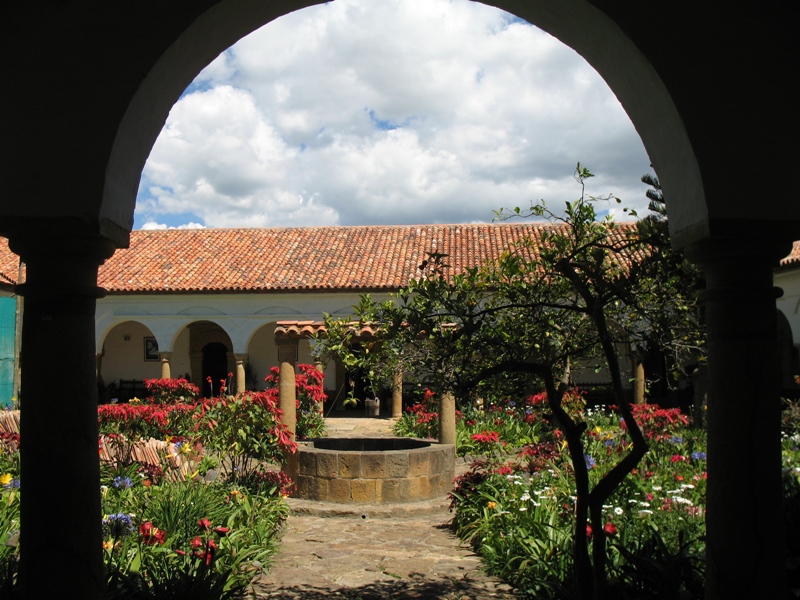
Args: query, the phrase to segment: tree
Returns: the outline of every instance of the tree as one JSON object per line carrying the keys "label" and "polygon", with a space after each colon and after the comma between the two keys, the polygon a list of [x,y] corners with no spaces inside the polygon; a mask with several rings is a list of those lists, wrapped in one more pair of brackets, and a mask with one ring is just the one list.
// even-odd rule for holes
{"label": "tree", "polygon": [[[657,228],[617,223],[609,217],[599,219],[595,206],[600,202],[620,202],[612,196],[600,199],[585,196],[585,183],[593,174],[578,163],[575,176],[582,189],[578,200],[566,203],[563,214],[557,214],[540,201],[526,210],[499,211],[500,218],[536,216],[547,220],[537,239],[530,239],[507,250],[498,261],[451,275],[444,255],[431,253],[420,277],[397,295],[396,302],[361,302],[356,317],[359,321],[382,324],[382,345],[407,366],[436,384],[437,391],[452,391],[463,404],[488,387],[528,386],[537,381],[545,388],[552,417],[565,435],[575,476],[576,500],[573,551],[577,588],[580,598],[604,598],[606,541],[602,520],[602,506],[647,452],[647,444],[631,412],[624,383],[619,347],[621,343],[656,344],[672,353],[678,361],[697,348],[694,300],[669,266],[671,259]],[[602,361],[610,377],[616,409],[625,423],[633,446],[592,488],[582,442],[586,424],[568,414],[560,405],[576,361]],[[591,560],[587,546],[587,519],[593,530]]]}

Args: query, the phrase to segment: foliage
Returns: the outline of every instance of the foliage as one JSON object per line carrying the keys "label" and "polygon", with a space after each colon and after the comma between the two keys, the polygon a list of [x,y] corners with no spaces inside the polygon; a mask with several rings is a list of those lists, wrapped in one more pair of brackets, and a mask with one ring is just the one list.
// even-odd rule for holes
{"label": "foliage", "polygon": [[256,468],[260,462],[280,462],[286,454],[296,451],[296,445],[291,439],[287,428],[281,421],[281,412],[277,405],[277,396],[273,393],[248,391],[231,397],[219,397],[206,400],[200,403],[197,423],[197,430],[203,445],[217,455],[223,476],[228,477],[235,473],[244,474]]}
{"label": "foliage", "polygon": [[14,540],[19,537],[19,515],[20,507],[19,476],[19,434],[3,432],[0,436],[0,598],[12,598],[12,591],[16,578],[19,556],[18,546]]}
{"label": "foliage", "polygon": [[[542,430],[539,441],[523,448],[514,456],[496,452],[487,453],[488,458],[474,462],[470,471],[458,478],[452,494],[453,524],[459,536],[470,542],[484,560],[490,572],[501,577],[532,598],[579,598],[574,581],[574,554],[571,547],[575,528],[582,528],[589,541],[597,535],[597,528],[586,521],[574,522],[576,499],[571,459],[560,429]],[[704,513],[706,472],[704,432],[687,427],[678,416],[678,411],[649,406],[642,412],[661,416],[652,421],[651,449],[644,461],[609,498],[602,511],[602,532],[611,541],[605,548],[611,598],[679,597],[702,598]],[[588,428],[585,459],[592,482],[601,481],[630,443],[618,418],[610,411],[591,410],[584,413]]]}
{"label": "foliage", "polygon": [[[384,330],[378,327],[372,327],[381,317],[376,311],[370,295],[366,293],[354,308],[354,320],[342,320],[324,312],[325,329],[316,336],[315,354],[322,361],[337,360],[343,365],[349,376],[357,376],[367,381],[374,398],[380,397],[378,391],[386,382],[391,380],[397,369],[401,368],[402,350],[386,335]],[[351,388],[344,402],[345,405],[356,405],[359,399],[355,397],[355,390]],[[369,328],[369,335],[363,335],[364,328]]]}
{"label": "foliage", "polygon": [[[651,227],[616,224],[610,217],[600,219],[595,207],[598,199],[585,196],[585,182],[594,175],[578,163],[575,177],[581,187],[580,199],[566,203],[563,214],[557,214],[540,201],[526,211],[499,212],[500,217],[531,216],[550,220],[550,226],[541,230],[538,239],[527,239],[506,251],[499,260],[451,274],[444,255],[433,252],[423,264],[423,274],[398,293],[396,301],[377,305],[363,298],[354,320],[381,324],[382,349],[389,348],[436,383],[436,392],[453,391],[464,410],[480,397],[494,402],[510,391],[544,386],[550,421],[558,426],[569,452],[577,499],[573,516],[579,524],[589,517],[593,528],[590,559],[587,549],[588,535],[583,527],[574,527],[573,552],[575,578],[582,599],[602,594],[606,581],[606,540],[602,520],[603,507],[647,452],[647,443],[630,409],[623,383],[619,345],[669,348],[678,363],[699,349],[702,338],[697,325],[695,305],[697,298],[661,260],[669,250]],[[600,478],[592,477],[586,459],[586,421],[564,409],[573,362],[595,360],[608,372],[619,417],[624,420],[629,443],[614,457],[618,462]],[[482,448],[488,432],[476,432],[468,438]],[[601,200],[620,202],[613,196]]]}
{"label": "foliage", "polygon": [[261,571],[274,551],[277,531],[286,516],[286,507],[279,498],[253,494],[244,488],[192,482],[144,487],[136,483],[130,488],[107,487],[103,497],[106,566],[109,585],[108,598],[232,598],[245,589]]}
{"label": "foliage", "polygon": [[[296,366],[300,372],[295,375],[297,406],[296,435],[299,440],[311,439],[325,436],[326,431],[322,407],[326,397],[324,390],[324,374],[314,365],[300,363]],[[278,402],[280,369],[273,366],[265,380],[268,386],[267,393]]]}
{"label": "foliage", "polygon": [[157,404],[164,404],[193,403],[196,398],[200,395],[200,390],[196,385],[183,378],[168,378],[164,379],[145,379],[144,384],[150,395],[147,400],[152,403]]}

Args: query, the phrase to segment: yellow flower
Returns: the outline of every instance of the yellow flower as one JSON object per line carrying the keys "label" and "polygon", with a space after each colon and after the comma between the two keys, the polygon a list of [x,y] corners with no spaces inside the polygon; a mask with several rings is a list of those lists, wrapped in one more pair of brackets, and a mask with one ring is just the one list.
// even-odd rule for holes
{"label": "yellow flower", "polygon": [[107,540],[103,542],[103,548],[106,550],[111,550],[113,547],[113,543],[111,540]]}
{"label": "yellow flower", "polygon": [[1,476],[0,477],[0,485],[4,486],[8,484],[12,481],[12,476],[10,473],[6,473]]}
{"label": "yellow flower", "polygon": [[490,501],[489,503],[488,501],[487,507],[490,509],[494,509],[496,506],[496,502],[492,501]]}

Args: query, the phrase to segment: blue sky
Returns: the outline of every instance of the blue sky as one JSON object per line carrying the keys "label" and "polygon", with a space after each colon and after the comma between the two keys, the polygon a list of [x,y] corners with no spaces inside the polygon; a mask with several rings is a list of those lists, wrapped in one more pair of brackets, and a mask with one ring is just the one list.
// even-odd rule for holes
{"label": "blue sky", "polygon": [[464,0],[339,0],[286,15],[233,45],[203,71],[175,105],[145,167],[137,201],[135,228],[196,227],[244,227],[489,222],[500,207],[528,206],[532,200],[545,199],[552,207],[576,197],[580,190],[571,176],[578,160],[596,174],[587,192],[598,196],[612,193],[643,213],[647,204],[639,177],[650,170],[648,158],[630,121],[603,80],[573,51],[535,27],[494,8]]}

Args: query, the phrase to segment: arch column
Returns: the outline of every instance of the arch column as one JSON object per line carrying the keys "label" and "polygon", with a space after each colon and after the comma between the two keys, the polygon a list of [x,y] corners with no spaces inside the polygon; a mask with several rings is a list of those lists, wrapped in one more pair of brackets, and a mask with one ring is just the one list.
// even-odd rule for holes
{"label": "arch column", "polygon": [[402,415],[402,400],[403,378],[403,373],[402,369],[398,367],[393,376],[392,393],[392,419],[400,419]]}
{"label": "arch column", "polygon": [[773,286],[773,269],[791,249],[791,243],[782,242],[779,227],[760,230],[750,222],[724,236],[712,237],[687,248],[687,256],[701,267],[706,277],[706,289],[701,296],[705,307],[708,343],[707,396],[708,451],[706,599],[757,597],[786,598],[780,431],[780,365],[778,348],[776,299],[782,292]]}
{"label": "arch column", "polygon": [[[25,490],[20,509],[21,525],[19,579],[21,599],[61,597],[65,589],[72,590],[76,597],[98,600],[104,596],[105,581],[102,554],[102,545],[97,408],[97,359],[95,341],[96,299],[105,293],[97,285],[98,266],[114,253],[114,244],[99,235],[81,232],[81,223],[54,219],[52,223],[16,223],[10,241],[11,249],[22,256],[27,266],[27,281],[16,289],[25,299],[21,348],[22,376],[21,436],[25,441],[21,453],[20,477]],[[52,388],[53,382],[69,382],[56,395]],[[53,501],[53,490],[58,490],[58,501]]]}
{"label": "arch column", "polygon": [[279,407],[282,412],[282,421],[289,431],[293,442],[296,437],[296,386],[295,367],[298,357],[299,340],[295,339],[277,339],[279,367]]}
{"label": "arch column", "polygon": [[171,372],[170,363],[172,352],[160,352],[159,355],[161,363],[161,379],[171,379]]}
{"label": "arch column", "polygon": [[244,365],[248,358],[248,354],[234,354],[235,364],[235,386],[234,393],[239,394],[246,392],[246,378]]}
{"label": "arch column", "polygon": [[440,393],[438,402],[439,420],[439,443],[456,445],[456,433],[455,410],[456,405],[455,396],[450,392]]}

